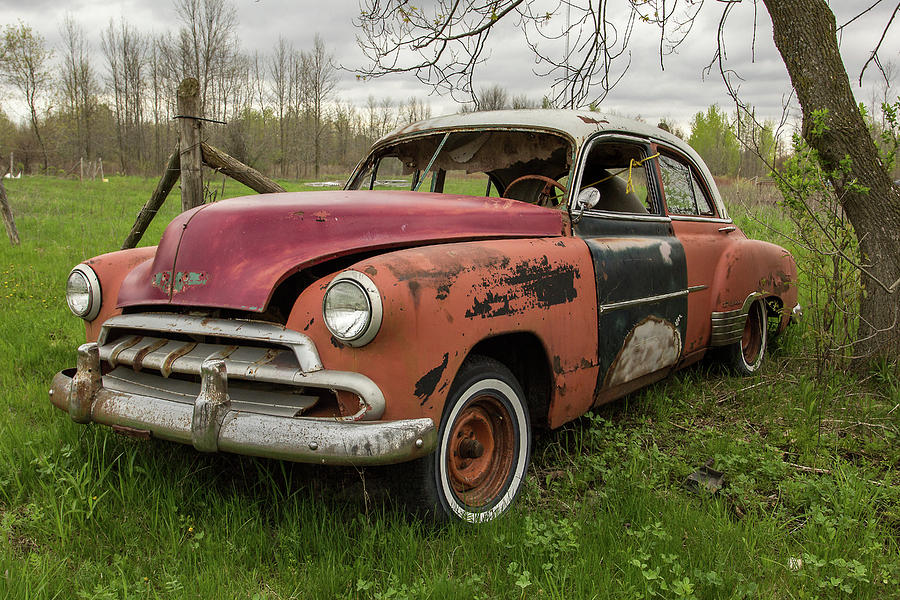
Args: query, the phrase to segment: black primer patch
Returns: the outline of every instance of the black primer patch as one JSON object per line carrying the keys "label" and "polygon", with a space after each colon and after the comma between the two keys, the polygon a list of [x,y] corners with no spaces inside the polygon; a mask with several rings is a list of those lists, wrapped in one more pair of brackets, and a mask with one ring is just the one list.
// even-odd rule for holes
{"label": "black primer patch", "polygon": [[441,364],[430,370],[421,377],[417,382],[415,386],[415,396],[422,400],[420,406],[426,402],[434,391],[443,374],[448,364],[449,358],[449,354],[445,353]]}

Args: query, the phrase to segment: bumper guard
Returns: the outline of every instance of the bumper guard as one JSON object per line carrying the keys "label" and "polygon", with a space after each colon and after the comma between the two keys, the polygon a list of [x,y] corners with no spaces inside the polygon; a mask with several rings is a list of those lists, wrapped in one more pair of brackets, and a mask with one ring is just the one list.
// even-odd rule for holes
{"label": "bumper guard", "polygon": [[87,343],[78,348],[77,372],[64,371],[55,375],[49,392],[51,402],[79,423],[96,423],[131,430],[148,431],[155,437],[192,445],[201,452],[222,451],[308,463],[363,466],[397,463],[415,459],[434,451],[438,434],[431,418],[388,421],[363,421],[349,422],[326,418],[284,417],[232,410],[228,394],[228,380],[224,360],[216,358],[207,359],[202,365],[200,393],[191,405],[143,395],[103,388],[97,343]]}

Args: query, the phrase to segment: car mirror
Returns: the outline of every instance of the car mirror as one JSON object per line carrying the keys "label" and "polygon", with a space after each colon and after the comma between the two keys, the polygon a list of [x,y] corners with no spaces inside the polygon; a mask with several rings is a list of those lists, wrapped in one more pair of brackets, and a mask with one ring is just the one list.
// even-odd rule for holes
{"label": "car mirror", "polygon": [[585,210],[594,208],[599,203],[601,196],[600,191],[595,187],[588,187],[581,190],[580,191],[577,198],[576,205],[577,209],[581,212]]}

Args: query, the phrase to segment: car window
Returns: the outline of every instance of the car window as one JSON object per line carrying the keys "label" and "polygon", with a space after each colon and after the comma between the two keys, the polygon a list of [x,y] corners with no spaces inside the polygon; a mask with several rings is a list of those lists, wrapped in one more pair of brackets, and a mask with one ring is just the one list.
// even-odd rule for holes
{"label": "car window", "polygon": [[648,167],[651,163],[646,160],[643,146],[637,144],[614,141],[598,141],[591,146],[585,161],[579,191],[589,188],[598,189],[601,198],[592,210],[638,214],[656,214],[649,188]]}
{"label": "car window", "polygon": [[483,130],[458,130],[411,136],[377,148],[351,179],[347,189],[401,189],[481,196],[503,196],[511,199],[548,206],[564,206],[568,191],[565,180],[570,168],[570,158],[573,153],[570,141],[559,134],[541,131],[490,128]]}
{"label": "car window", "polygon": [[671,156],[662,155],[658,158],[668,213],[675,215],[698,215],[711,216],[715,214],[710,200],[707,195],[696,174],[687,164]]}

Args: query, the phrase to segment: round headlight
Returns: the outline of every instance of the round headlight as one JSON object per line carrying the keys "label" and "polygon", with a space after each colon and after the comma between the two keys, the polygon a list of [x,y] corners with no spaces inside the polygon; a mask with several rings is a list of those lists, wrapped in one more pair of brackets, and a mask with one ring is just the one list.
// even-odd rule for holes
{"label": "round headlight", "polygon": [[73,268],[68,277],[66,284],[66,300],[70,309],[76,316],[89,321],[94,319],[99,312],[101,303],[100,285],[97,276],[91,268],[83,263]]}
{"label": "round headlight", "polygon": [[362,346],[370,342],[375,336],[380,328],[382,317],[382,304],[380,295],[374,283],[364,274],[354,271],[347,271],[337,276],[328,286],[323,301],[323,315],[326,326],[336,339],[351,346]]}

